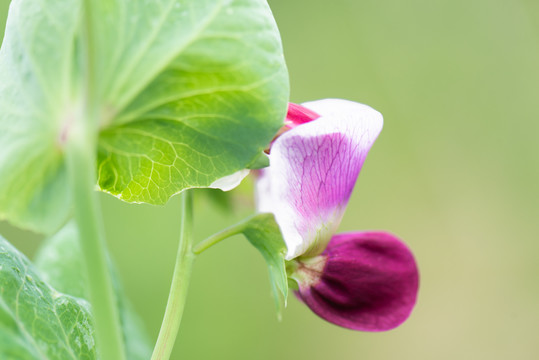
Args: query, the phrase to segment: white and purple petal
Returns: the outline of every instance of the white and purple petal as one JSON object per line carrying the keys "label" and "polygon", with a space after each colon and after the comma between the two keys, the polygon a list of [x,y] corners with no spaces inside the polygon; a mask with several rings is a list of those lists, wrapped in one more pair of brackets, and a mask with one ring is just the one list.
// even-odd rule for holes
{"label": "white and purple petal", "polygon": [[290,260],[299,256],[313,256],[322,252],[339,225],[357,178],[368,152],[382,129],[383,119],[381,114],[368,106],[350,101],[334,99],[326,99],[303,104],[304,107],[319,115],[317,119],[297,126],[278,137],[272,145],[270,155],[270,166],[262,170],[257,185],[257,207],[260,212],[270,212],[274,214],[279,225],[288,248],[286,259]]}
{"label": "white and purple petal", "polygon": [[390,330],[398,326],[408,318],[416,302],[419,280],[417,265],[412,254],[405,244],[393,235],[383,232],[342,233],[333,237],[323,254],[318,257],[310,259],[304,264],[298,261],[299,266],[292,276],[298,278],[299,296],[310,309],[325,320],[343,327],[356,330],[373,332]]}

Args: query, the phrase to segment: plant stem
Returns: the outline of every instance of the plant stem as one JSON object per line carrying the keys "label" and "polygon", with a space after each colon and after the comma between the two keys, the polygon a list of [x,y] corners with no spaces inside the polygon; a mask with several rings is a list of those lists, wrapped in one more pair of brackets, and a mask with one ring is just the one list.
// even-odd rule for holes
{"label": "plant stem", "polygon": [[193,253],[197,255],[223,240],[232,236],[242,233],[245,228],[246,224],[252,219],[247,217],[247,219],[237,224],[231,226],[217,233],[212,235],[204,240],[203,240],[196,245],[193,250]]}
{"label": "plant stem", "polygon": [[96,177],[95,170],[95,148],[92,136],[84,131],[84,122],[73,123],[74,131],[70,135],[66,145],[66,156],[75,208],[74,214],[78,227],[80,240],[89,287],[89,298],[95,323],[97,342],[97,347],[101,360],[121,360],[125,359],[123,340],[121,329],[119,323],[119,315],[107,260],[106,246],[102,222],[95,186]]}
{"label": "plant stem", "polygon": [[96,150],[100,103],[100,95],[95,80],[99,78],[95,58],[101,55],[96,52],[93,24],[92,0],[84,0],[82,10],[82,40],[81,44],[82,60],[81,66],[84,78],[81,103],[76,112],[66,117],[60,142],[64,147],[74,204],[74,213],[78,228],[81,247],[84,258],[83,264],[88,281],[89,299],[91,305],[95,328],[97,350],[99,358],[103,360],[125,360],[125,349],[119,319],[119,314],[107,259],[107,253],[102,220],[95,188],[96,178]]}
{"label": "plant stem", "polygon": [[96,41],[93,29],[93,24],[94,14],[92,10],[92,0],[84,0],[82,9],[83,13],[82,22],[82,32],[83,36],[82,40],[83,62],[82,66],[84,79],[84,105],[88,115],[93,120],[98,120],[93,117],[97,114],[100,99],[99,88],[98,84],[96,82],[98,75],[96,57],[100,55],[96,50]]}
{"label": "plant stem", "polygon": [[193,225],[192,194],[191,190],[185,190],[180,194],[181,200],[181,226],[179,243],[174,272],[164,317],[157,341],[152,356],[151,360],[168,360],[171,354],[179,329],[185,305],[186,298],[190,277],[195,256],[192,251],[192,229]]}

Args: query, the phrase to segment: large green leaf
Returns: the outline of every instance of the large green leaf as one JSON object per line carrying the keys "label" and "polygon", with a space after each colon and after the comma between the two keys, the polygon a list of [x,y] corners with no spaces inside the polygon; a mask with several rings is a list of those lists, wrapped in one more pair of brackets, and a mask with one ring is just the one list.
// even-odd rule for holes
{"label": "large green leaf", "polygon": [[45,359],[96,359],[92,322],[90,314],[89,304],[84,300],[60,293],[54,289],[42,280],[29,260],[5,240],[0,237],[0,358],[8,360]]}
{"label": "large green leaf", "polygon": [[72,84],[74,71],[75,36],[79,21],[79,0],[38,1],[18,0],[11,3],[4,39],[0,53],[0,219],[6,218],[16,225],[45,232],[53,232],[66,220],[70,208],[65,166],[59,141],[62,122],[69,118],[73,103],[73,93]]}
{"label": "large green leaf", "polygon": [[[88,289],[85,272],[81,264],[83,259],[78,239],[78,232],[74,223],[70,223],[58,233],[44,242],[35,259],[35,264],[38,269],[43,280],[60,292],[84,299],[88,299]],[[148,360],[151,356],[151,346],[141,321],[132,308],[130,303],[123,292],[118,276],[114,272],[113,283],[116,293],[127,356],[129,360]]]}
{"label": "large green leaf", "polygon": [[99,188],[126,201],[162,204],[174,194],[191,187],[207,187],[220,178],[247,167],[265,147],[283,121],[288,95],[288,82],[279,35],[268,6],[263,0],[156,0],[152,1],[116,0],[94,0],[89,2],[92,43],[89,60],[84,58],[86,41],[82,38],[80,0],[17,0],[11,4],[5,38],[0,54],[0,217],[6,218],[17,225],[43,232],[54,232],[67,219],[70,208],[69,189],[67,185],[63,145],[70,134],[71,124],[84,115],[80,110],[86,82],[83,77],[86,64],[94,64],[90,84],[94,84],[99,117],[98,164]]}
{"label": "large green leaf", "polygon": [[104,54],[115,53],[111,62],[105,62],[105,57],[98,57],[101,72],[108,75],[98,78],[107,107],[116,115],[110,119],[111,126],[101,133],[99,145],[99,186],[127,201],[165,203],[171,195],[185,188],[208,186],[217,179],[244,168],[251,163],[270,141],[272,136],[282,123],[288,95],[288,84],[279,37],[273,19],[265,1],[251,0],[202,0],[180,1],[161,0],[150,2],[122,1],[111,7],[108,0],[93,1],[99,14],[107,14],[105,20],[93,16],[100,31],[98,53]]}

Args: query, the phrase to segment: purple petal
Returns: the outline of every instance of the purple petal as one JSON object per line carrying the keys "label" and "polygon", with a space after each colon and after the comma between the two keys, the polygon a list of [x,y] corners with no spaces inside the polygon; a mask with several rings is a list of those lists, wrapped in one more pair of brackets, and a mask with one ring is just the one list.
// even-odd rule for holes
{"label": "purple petal", "polygon": [[337,229],[363,163],[368,152],[381,130],[383,122],[381,114],[375,110],[365,105],[344,100],[328,99],[305,103],[305,107],[321,115],[318,119],[300,125],[288,131],[276,139],[271,148],[269,167],[261,171],[257,187],[257,203],[259,212],[273,212],[279,225],[288,248],[287,260],[303,255],[313,256],[321,253]]}
{"label": "purple petal", "polygon": [[303,301],[314,312],[327,321],[346,328],[363,331],[385,331],[395,328],[407,319],[415,305],[419,279],[418,270],[413,255],[404,243],[394,236],[384,232],[343,233],[334,236],[317,262],[311,259],[312,266],[307,263],[298,267],[296,276],[299,284],[299,295]]}

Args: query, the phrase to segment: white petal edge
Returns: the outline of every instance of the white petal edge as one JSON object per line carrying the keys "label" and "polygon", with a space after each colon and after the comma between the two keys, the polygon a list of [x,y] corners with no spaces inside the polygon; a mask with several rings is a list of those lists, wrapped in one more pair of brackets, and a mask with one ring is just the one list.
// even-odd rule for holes
{"label": "white petal edge", "polygon": [[216,180],[209,186],[210,188],[219,189],[223,191],[229,191],[233,189],[239,185],[245,177],[249,174],[250,170],[248,169],[242,169],[230,175],[221,178]]}

